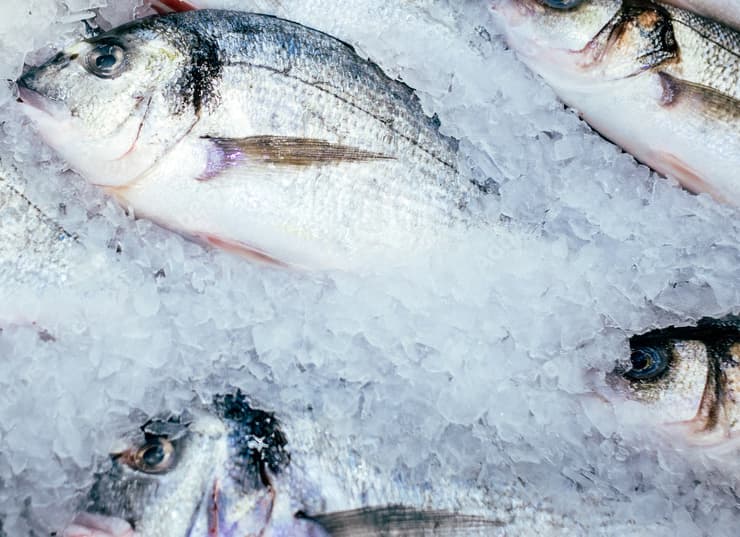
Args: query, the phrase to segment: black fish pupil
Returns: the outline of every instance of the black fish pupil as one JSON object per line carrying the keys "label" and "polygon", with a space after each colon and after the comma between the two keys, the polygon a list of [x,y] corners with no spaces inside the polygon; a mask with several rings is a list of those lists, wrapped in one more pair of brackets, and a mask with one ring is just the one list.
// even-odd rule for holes
{"label": "black fish pupil", "polygon": [[630,356],[631,368],[624,373],[625,377],[631,380],[640,381],[653,381],[659,379],[668,371],[670,364],[670,359],[664,348],[651,346],[647,346],[634,349]]}
{"label": "black fish pupil", "polygon": [[651,365],[651,360],[647,353],[638,351],[632,354],[631,359],[632,367],[634,370],[641,371],[647,368]]}
{"label": "black fish pupil", "polygon": [[112,68],[116,64],[117,60],[113,54],[107,53],[109,54],[104,54],[97,57],[95,61],[95,66],[103,70]]}
{"label": "black fish pupil", "polygon": [[142,457],[142,461],[149,467],[155,467],[161,463],[165,457],[165,453],[163,447],[159,444],[155,445],[146,450]]}

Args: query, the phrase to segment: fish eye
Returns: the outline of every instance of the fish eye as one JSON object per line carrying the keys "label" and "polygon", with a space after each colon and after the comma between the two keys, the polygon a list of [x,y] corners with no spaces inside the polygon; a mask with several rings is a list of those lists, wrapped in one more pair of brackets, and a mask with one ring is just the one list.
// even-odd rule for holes
{"label": "fish eye", "polygon": [[656,347],[647,346],[637,348],[633,350],[630,356],[631,368],[623,373],[627,379],[637,381],[651,381],[656,379],[663,375],[668,368],[669,360],[664,349]]}
{"label": "fish eye", "polygon": [[167,439],[163,437],[155,437],[147,442],[144,446],[140,447],[133,456],[127,461],[132,468],[145,473],[154,474],[161,474],[171,469],[175,459],[175,452],[173,444]]}
{"label": "fish eye", "polygon": [[547,6],[555,9],[564,10],[572,9],[584,3],[587,0],[539,0]]}
{"label": "fish eye", "polygon": [[101,78],[113,78],[120,73],[124,64],[125,54],[123,47],[114,43],[100,43],[87,53],[86,60],[86,67],[89,72]]}

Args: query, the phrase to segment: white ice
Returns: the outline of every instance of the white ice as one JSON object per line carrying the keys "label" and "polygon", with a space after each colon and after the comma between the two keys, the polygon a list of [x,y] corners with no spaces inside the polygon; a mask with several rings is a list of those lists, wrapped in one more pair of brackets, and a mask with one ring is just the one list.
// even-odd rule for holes
{"label": "white ice", "polygon": [[[654,327],[736,312],[740,306],[740,239],[737,210],[682,191],[592,132],[505,48],[489,17],[487,2],[439,0],[261,0],[225,0],[218,3],[280,15],[335,35],[417,90],[427,112],[439,114],[445,132],[460,139],[466,160],[480,177],[495,180],[498,191],[482,210],[513,229],[476,233],[418,265],[383,272],[307,274],[258,267],[225,253],[206,250],[144,220],[133,220],[111,200],[65,168],[14,109],[12,84],[0,86],[2,176],[79,239],[68,250],[63,275],[45,270],[30,275],[13,265],[25,246],[20,234],[0,245],[0,268],[19,271],[17,279],[0,277],[0,343],[0,513],[7,536],[45,535],[65,524],[90,480],[93,462],[103,456],[117,434],[136,424],[129,412],[183,408],[196,393],[201,398],[236,385],[285,421],[296,465],[322,496],[313,508],[340,509],[370,503],[403,502],[418,506],[455,508],[514,520],[510,535],[737,535],[739,468],[737,457],[688,448],[679,440],[629,420],[630,404],[606,403],[594,395],[617,360],[626,357],[628,336]],[[38,63],[85,30],[80,20],[105,0],[29,0],[0,6],[0,77],[14,80],[25,63]],[[102,18],[114,25],[132,17],[138,2],[119,0],[102,9]]]}

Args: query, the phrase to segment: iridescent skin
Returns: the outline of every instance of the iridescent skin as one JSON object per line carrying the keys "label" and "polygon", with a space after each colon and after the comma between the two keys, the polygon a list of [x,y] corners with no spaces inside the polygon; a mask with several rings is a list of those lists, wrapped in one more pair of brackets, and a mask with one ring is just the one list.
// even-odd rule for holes
{"label": "iridescent skin", "polygon": [[656,2],[622,2],[618,0],[588,0],[569,10],[553,9],[536,0],[501,0],[494,5],[510,45],[527,65],[546,80],[565,103],[574,108],[598,131],[659,172],[677,179],[689,190],[709,193],[719,200],[740,205],[740,179],[736,171],[740,166],[740,34],[730,28],[701,18],[692,13]]}

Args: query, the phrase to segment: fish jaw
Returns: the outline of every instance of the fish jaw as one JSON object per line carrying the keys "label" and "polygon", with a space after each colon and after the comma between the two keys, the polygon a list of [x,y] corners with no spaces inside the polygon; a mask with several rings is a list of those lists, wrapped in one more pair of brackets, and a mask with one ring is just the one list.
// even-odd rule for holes
{"label": "fish jaw", "polygon": [[114,137],[106,138],[104,143],[86,133],[65,108],[28,88],[19,82],[19,102],[22,111],[36,127],[44,141],[65,159],[79,173],[92,183],[100,186],[123,185],[131,179],[131,169],[148,168],[148,155],[144,156],[136,149],[143,119],[134,115],[124,123]]}
{"label": "fish jaw", "polygon": [[88,513],[80,513],[75,518],[70,525],[65,528],[61,533],[61,537],[138,537],[129,523],[119,518],[99,515]]}

